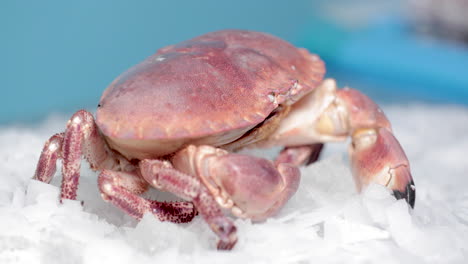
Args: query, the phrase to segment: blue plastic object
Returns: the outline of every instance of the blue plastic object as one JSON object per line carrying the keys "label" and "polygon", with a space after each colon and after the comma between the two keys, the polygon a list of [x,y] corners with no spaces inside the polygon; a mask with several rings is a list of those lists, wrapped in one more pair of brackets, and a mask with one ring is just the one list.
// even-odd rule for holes
{"label": "blue plastic object", "polygon": [[453,43],[419,37],[413,34],[404,20],[398,17],[392,17],[370,24],[365,28],[353,31],[340,26],[330,21],[323,20],[313,21],[307,31],[307,37],[302,45],[323,57],[332,72],[344,73],[349,82],[360,82],[370,83],[383,90],[376,92],[382,94],[392,94],[407,95],[407,97],[438,102],[464,104],[468,105],[468,48]]}

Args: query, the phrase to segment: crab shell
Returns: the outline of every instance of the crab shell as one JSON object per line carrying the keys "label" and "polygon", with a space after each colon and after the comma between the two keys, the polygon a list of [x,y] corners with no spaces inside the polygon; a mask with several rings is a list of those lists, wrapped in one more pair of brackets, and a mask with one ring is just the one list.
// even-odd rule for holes
{"label": "crab shell", "polygon": [[325,66],[319,57],[268,34],[248,31],[229,30],[210,33],[181,43],[163,48],[156,53],[121,75],[104,91],[97,110],[97,125],[111,147],[130,159],[157,158],[174,152],[189,144],[199,145],[203,144],[220,147],[236,141],[249,131],[257,127],[282,106],[291,105],[319,85],[325,72]]}

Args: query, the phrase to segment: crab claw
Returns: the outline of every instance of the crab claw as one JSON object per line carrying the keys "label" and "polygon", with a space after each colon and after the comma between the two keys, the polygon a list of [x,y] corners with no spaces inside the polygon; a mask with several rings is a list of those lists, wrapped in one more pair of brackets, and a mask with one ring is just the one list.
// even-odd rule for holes
{"label": "crab claw", "polygon": [[405,199],[411,207],[414,207],[416,191],[413,179],[410,172],[410,168],[408,160],[403,150],[398,142],[389,129],[382,127],[375,129],[360,129],[354,132],[352,136],[353,141],[350,147],[350,154],[353,173],[357,187],[360,191],[371,182],[383,185],[392,190],[397,199]]}
{"label": "crab claw", "polygon": [[410,171],[410,166],[407,158],[401,146],[392,133],[391,124],[379,106],[368,97],[357,90],[349,88],[337,89],[336,81],[327,78],[314,92],[307,95],[291,107],[290,112],[282,119],[278,128],[265,140],[257,143],[258,146],[267,147],[279,145],[288,146],[278,157],[277,163],[285,162],[300,165],[306,163],[308,157],[316,159],[321,149],[321,145],[316,143],[343,141],[348,137],[352,137],[352,143],[350,149],[350,157],[352,165],[352,173],[359,191],[371,183],[387,186],[394,194],[397,199],[405,199],[411,207],[414,207],[416,194],[415,187]]}
{"label": "crab claw", "polygon": [[[175,168],[189,175],[195,175],[200,179],[202,184],[211,194],[218,205],[223,208],[230,209],[233,215],[242,218],[247,218],[257,221],[262,221],[278,212],[296,191],[300,181],[300,170],[292,164],[279,162],[276,164],[266,159],[241,154],[231,153],[225,150],[205,145],[199,146],[191,145],[178,152],[171,160]],[[199,208],[202,214],[204,210]]]}
{"label": "crab claw", "polygon": [[277,165],[268,160],[251,156],[238,154],[227,154],[210,159],[207,163],[206,169],[208,173],[200,176],[203,178],[211,178],[213,182],[216,182],[216,188],[214,193],[219,192],[216,196],[220,204],[226,208],[231,208],[233,214],[239,217],[245,218],[249,218],[255,221],[261,221],[272,215],[276,214],[297,190],[300,179],[300,173],[297,167],[287,163],[281,163]]}

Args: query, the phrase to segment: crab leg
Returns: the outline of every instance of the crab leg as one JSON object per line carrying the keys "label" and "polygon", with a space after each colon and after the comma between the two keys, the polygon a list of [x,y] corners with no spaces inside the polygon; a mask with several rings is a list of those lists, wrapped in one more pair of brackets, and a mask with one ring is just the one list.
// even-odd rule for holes
{"label": "crab leg", "polygon": [[34,176],[34,179],[47,183],[50,183],[54,174],[56,171],[56,165],[57,159],[61,158],[61,151],[64,133],[59,133],[54,135],[46,142],[44,146],[38,162]]}
{"label": "crab leg", "polygon": [[193,202],[204,219],[209,225],[212,230],[217,234],[220,240],[218,241],[217,248],[227,250],[231,249],[237,241],[236,228],[232,221],[224,215],[214,198],[203,184],[196,178],[174,169],[170,163],[166,161],[154,160],[145,159],[140,162],[141,173],[145,180],[155,187],[164,190],[172,192],[180,197]]}
{"label": "crab leg", "polygon": [[56,170],[56,162],[58,158],[62,158],[63,163],[62,170],[63,177],[61,191],[61,199],[76,199],[76,193],[79,180],[79,176],[81,163],[81,157],[83,154],[90,164],[92,169],[96,170],[104,166],[112,166],[113,160],[109,157],[105,148],[105,144],[98,132],[92,116],[88,111],[80,110],[74,114],[67,124],[66,132],[52,136],[46,143],[41,154],[34,177],[35,179],[46,182],[50,181]]}
{"label": "crab leg", "polygon": [[[66,132],[53,135],[45,144],[35,172],[34,179],[45,182],[50,182],[56,170],[56,162],[60,157],[63,163],[62,170],[63,177],[60,200],[67,199],[75,199],[79,181],[81,162],[82,155],[89,162],[93,170],[109,169],[101,174],[99,182],[101,190],[112,202],[134,217],[141,218],[145,211],[152,211],[159,219],[177,222],[189,222],[197,212],[191,203],[179,202],[161,202],[146,200],[135,195],[141,193],[146,190],[147,184],[137,176],[129,176],[136,168],[122,157],[108,150],[106,144],[99,133],[92,114],[84,110],[80,110],[74,114],[67,124]],[[143,209],[132,209],[132,207],[121,208],[127,204],[137,204],[136,208],[145,208]],[[115,189],[116,196],[112,190],[110,194],[103,191]],[[121,170],[124,172],[118,172],[114,170]]]}
{"label": "crab leg", "polygon": [[148,187],[148,183],[138,175],[136,173],[132,173],[108,170],[103,170],[99,176],[98,181],[98,185],[103,199],[112,203],[131,216],[137,219],[141,219],[146,212],[151,212],[161,221],[170,221],[176,223],[181,223],[190,222],[197,213],[197,212],[192,203],[186,202],[161,202],[143,198],[137,195],[146,191]]}

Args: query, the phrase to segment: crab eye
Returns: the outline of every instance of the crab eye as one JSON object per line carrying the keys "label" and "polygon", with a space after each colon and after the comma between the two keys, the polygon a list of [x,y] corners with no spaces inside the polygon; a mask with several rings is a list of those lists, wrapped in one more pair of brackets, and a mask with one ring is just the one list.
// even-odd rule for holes
{"label": "crab eye", "polygon": [[97,105],[98,108],[102,106],[100,103]]}

